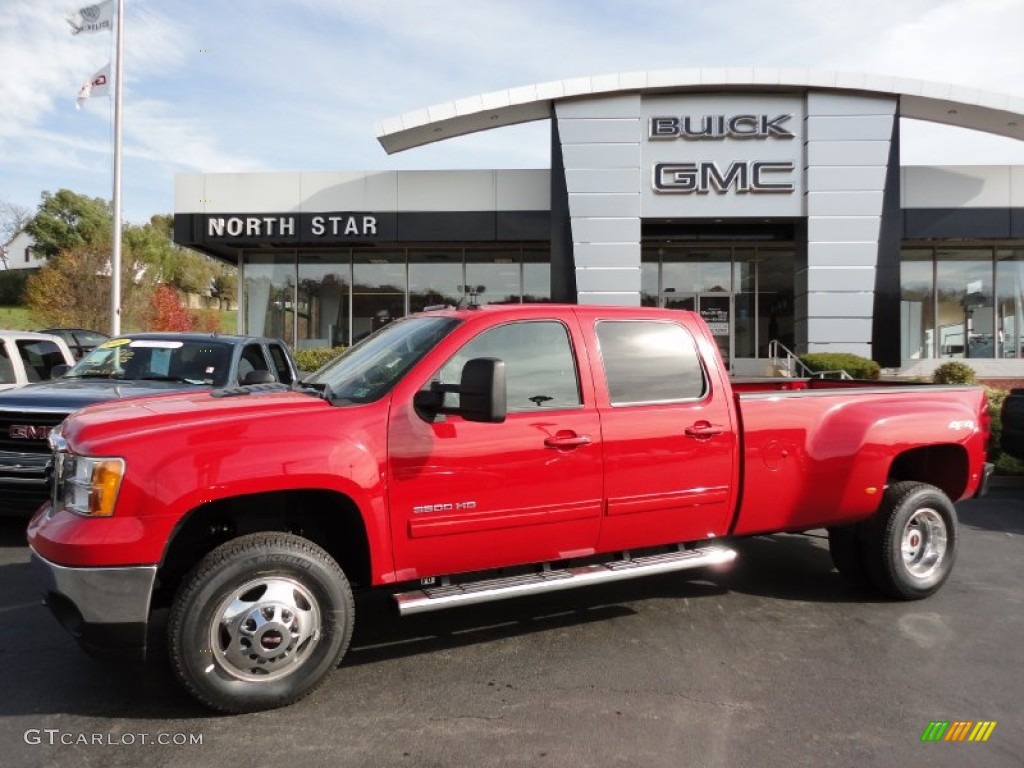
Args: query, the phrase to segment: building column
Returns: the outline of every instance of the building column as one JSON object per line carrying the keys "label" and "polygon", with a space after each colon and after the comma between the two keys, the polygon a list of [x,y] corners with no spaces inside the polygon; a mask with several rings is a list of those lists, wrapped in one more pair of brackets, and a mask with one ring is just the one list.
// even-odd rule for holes
{"label": "building column", "polygon": [[640,178],[642,134],[639,93],[576,101],[556,102],[557,136],[560,143],[571,232],[577,299],[580,304],[609,304],[640,306],[641,211]]}
{"label": "building column", "polygon": [[872,327],[883,208],[897,102],[895,97],[870,97],[812,92],[807,95],[805,142],[807,205],[807,239],[806,266],[796,274],[796,323],[801,330],[796,343],[807,352],[850,352],[871,358],[872,354]]}

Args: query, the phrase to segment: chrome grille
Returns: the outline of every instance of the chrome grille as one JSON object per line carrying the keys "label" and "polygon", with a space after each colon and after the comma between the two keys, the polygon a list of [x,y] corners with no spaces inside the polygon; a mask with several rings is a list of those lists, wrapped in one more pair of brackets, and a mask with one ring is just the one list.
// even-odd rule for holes
{"label": "chrome grille", "polygon": [[[61,423],[67,415],[66,413],[33,412],[19,413],[0,411],[0,451],[34,454],[50,454],[50,449],[46,437],[49,429]],[[26,437],[12,436],[20,434],[30,436]]]}

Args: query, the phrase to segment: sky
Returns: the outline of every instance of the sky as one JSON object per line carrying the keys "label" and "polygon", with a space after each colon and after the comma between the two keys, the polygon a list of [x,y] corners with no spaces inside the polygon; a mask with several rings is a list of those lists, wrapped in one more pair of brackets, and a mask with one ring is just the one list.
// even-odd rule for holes
{"label": "sky", "polygon": [[[691,67],[746,67],[826,69],[925,79],[1024,96],[1024,0],[730,0],[723,2],[680,0],[175,0],[126,0],[122,197],[125,220],[142,224],[153,214],[173,213],[174,174],[254,171],[521,168],[550,168],[548,125],[541,123],[494,130],[387,156],[376,140],[377,122],[428,106],[508,88],[589,75]],[[75,110],[77,89],[112,58],[112,34],[73,35],[65,17],[88,0],[2,0],[0,10],[0,200],[36,210],[42,193],[63,188],[109,200],[112,196],[113,98],[96,97]],[[1024,164],[1024,142],[903,120],[901,148],[903,165]]]}

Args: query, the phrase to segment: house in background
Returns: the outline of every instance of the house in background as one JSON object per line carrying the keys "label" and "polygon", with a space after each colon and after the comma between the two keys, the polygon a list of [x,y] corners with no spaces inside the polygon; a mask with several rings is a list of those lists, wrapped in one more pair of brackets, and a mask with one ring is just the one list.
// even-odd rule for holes
{"label": "house in background", "polygon": [[45,256],[36,250],[34,241],[30,235],[25,232],[20,232],[7,243],[0,246],[0,270],[35,269],[44,265],[46,261]]}

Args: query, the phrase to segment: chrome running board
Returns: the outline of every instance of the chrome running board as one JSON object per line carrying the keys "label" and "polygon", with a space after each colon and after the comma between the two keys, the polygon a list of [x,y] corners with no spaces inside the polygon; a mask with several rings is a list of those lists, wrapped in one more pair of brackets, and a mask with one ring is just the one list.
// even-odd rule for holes
{"label": "chrome running board", "polygon": [[394,595],[400,615],[405,616],[453,607],[604,583],[727,563],[735,559],[737,552],[721,546],[707,546],[702,548],[617,560],[601,564],[594,564],[459,584],[426,588]]}

